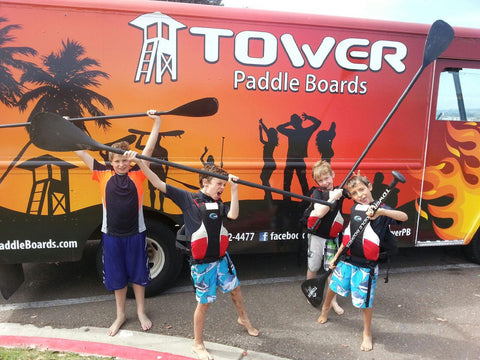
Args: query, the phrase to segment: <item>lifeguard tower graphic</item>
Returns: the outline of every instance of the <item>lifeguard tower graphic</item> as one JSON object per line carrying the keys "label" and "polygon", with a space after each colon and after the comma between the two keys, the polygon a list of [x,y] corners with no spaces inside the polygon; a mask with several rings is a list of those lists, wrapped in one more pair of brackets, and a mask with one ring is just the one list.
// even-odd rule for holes
{"label": "lifeguard tower graphic", "polygon": [[144,83],[150,83],[153,71],[156,70],[155,75],[155,82],[161,84],[163,79],[163,75],[168,71],[172,81],[177,81],[177,34],[178,30],[186,28],[185,25],[160,12],[153,12],[155,13],[144,14],[131,21],[129,24],[143,30],[143,45],[135,77],[135,82],[140,82],[143,74],[145,76]]}
{"label": "lifeguard tower graphic", "polygon": [[47,200],[47,207],[48,215],[63,214],[70,214],[69,177],[69,170],[78,167],[48,154],[39,157],[30,159],[19,165],[19,168],[28,170],[32,172],[33,178],[32,187],[27,207],[26,213],[32,215],[41,215],[44,207],[44,201]]}

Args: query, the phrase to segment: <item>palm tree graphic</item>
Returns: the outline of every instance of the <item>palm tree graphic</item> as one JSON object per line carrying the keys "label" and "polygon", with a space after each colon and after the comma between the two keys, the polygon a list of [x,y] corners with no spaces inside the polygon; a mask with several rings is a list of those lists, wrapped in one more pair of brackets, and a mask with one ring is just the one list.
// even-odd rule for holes
{"label": "palm tree graphic", "polygon": [[29,47],[5,46],[9,43],[15,40],[15,36],[11,34],[11,31],[21,29],[21,25],[13,24],[3,26],[4,22],[8,21],[6,18],[0,17],[0,100],[5,106],[10,107],[16,106],[18,98],[22,95],[23,87],[21,83],[15,79],[12,73],[13,69],[24,71],[27,67],[33,64],[17,59],[16,55],[32,56],[36,55],[37,51]]}
{"label": "palm tree graphic", "polygon": [[[99,78],[109,79],[109,74],[92,68],[100,66],[96,60],[84,56],[85,50],[80,43],[68,39],[62,42],[62,47],[57,53],[53,53],[42,58],[43,69],[33,64],[26,66],[20,80],[22,84],[29,83],[38,86],[23,93],[17,103],[20,111],[25,111],[31,101],[38,100],[29,116],[27,122],[31,122],[31,117],[40,112],[49,112],[71,117],[84,117],[87,113],[93,116],[101,116],[106,115],[93,103],[98,103],[108,109],[113,109],[113,105],[109,99],[90,89],[101,85]],[[0,179],[0,184],[31,144],[29,140],[15,158]],[[107,119],[96,120],[97,126],[106,129],[112,125]],[[79,127],[88,133],[84,121],[74,122]]]}

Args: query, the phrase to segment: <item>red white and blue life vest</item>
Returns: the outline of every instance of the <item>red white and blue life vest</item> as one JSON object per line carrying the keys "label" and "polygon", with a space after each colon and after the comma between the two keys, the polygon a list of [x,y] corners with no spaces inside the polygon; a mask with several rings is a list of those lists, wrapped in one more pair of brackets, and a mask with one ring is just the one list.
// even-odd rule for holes
{"label": "red white and blue life vest", "polygon": [[215,261],[225,256],[229,243],[229,238],[227,229],[223,226],[223,219],[224,205],[221,200],[214,202],[204,202],[198,194],[192,194],[193,200],[199,211],[201,223],[199,228],[189,236],[185,236],[182,232],[183,228],[177,233],[177,247],[186,252],[192,257],[194,261],[207,262]]}
{"label": "red white and blue life vest", "polygon": [[[380,239],[378,235],[371,226],[371,222],[369,222],[359,234],[355,240],[351,244],[347,254],[356,257],[372,261],[377,261],[379,257],[380,247]],[[366,216],[366,212],[371,205],[356,204],[351,208],[350,222],[346,229],[345,229],[342,242],[345,247],[351,239],[351,235],[355,233]]]}
{"label": "red white and blue life vest", "polygon": [[[307,227],[310,231],[309,232],[324,238],[336,238],[343,228],[344,223],[344,219],[341,213],[341,206],[343,201],[339,200],[336,205],[334,209],[330,210],[324,217],[320,219],[316,216],[312,216],[313,208],[307,220]],[[323,188],[317,187],[315,190],[320,192],[320,196],[321,200],[328,201],[331,192]],[[315,223],[317,225],[315,228]]]}

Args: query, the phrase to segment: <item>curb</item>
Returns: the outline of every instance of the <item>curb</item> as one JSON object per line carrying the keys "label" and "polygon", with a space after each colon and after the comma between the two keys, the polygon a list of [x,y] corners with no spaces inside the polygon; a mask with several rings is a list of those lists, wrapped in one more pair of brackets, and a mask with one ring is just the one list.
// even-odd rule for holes
{"label": "curb", "polygon": [[[51,350],[73,352],[85,355],[112,356],[127,360],[197,360],[196,355],[191,351],[192,339],[126,330],[120,330],[116,336],[112,337],[108,336],[105,328],[85,327],[70,329],[57,329],[50,327],[39,328],[32,325],[25,325],[13,323],[0,323],[0,346],[9,347],[34,347]],[[289,360],[264,353],[251,352],[238,348],[210,342],[204,343],[215,360],[240,360],[244,359],[259,360]]]}

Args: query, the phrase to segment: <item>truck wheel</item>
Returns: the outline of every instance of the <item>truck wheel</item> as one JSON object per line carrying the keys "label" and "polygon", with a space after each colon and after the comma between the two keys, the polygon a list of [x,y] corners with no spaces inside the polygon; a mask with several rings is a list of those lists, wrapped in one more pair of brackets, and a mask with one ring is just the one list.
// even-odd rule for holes
{"label": "truck wheel", "polygon": [[[150,284],[145,289],[145,297],[155,296],[168,289],[177,278],[181,270],[183,262],[183,256],[175,249],[175,234],[173,230],[164,224],[153,221],[147,224],[147,240],[148,252],[151,280]],[[97,252],[97,271],[103,280],[103,248],[100,243]],[[133,288],[129,285],[127,293],[127,297],[134,298]]]}
{"label": "truck wheel", "polygon": [[470,260],[476,263],[480,264],[480,228],[476,233],[472,239],[469,244],[464,247],[465,253],[469,260]]}

